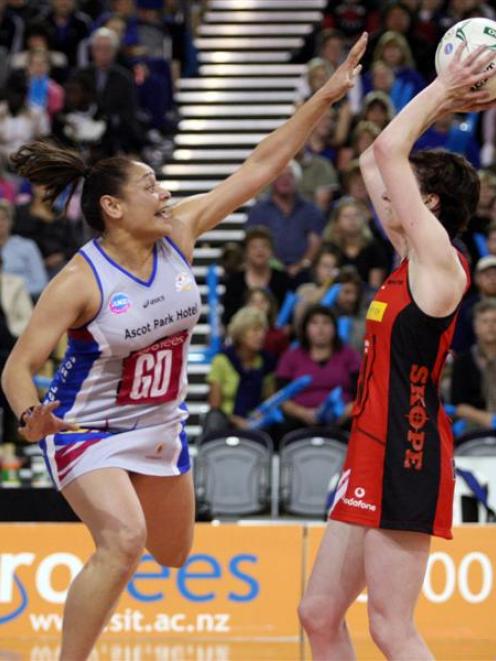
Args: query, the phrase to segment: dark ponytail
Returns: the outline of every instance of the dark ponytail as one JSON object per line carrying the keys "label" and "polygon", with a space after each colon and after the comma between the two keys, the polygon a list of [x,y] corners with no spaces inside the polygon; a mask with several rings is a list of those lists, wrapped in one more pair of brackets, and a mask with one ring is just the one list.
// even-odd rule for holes
{"label": "dark ponytail", "polygon": [[101,234],[106,228],[100,204],[100,198],[104,195],[120,196],[123,185],[126,183],[128,170],[131,160],[123,157],[115,157],[103,159],[89,167],[77,153],[56,144],[52,140],[40,139],[23,146],[9,158],[18,173],[33,183],[45,187],[45,200],[51,204],[68,188],[68,194],[64,211],[65,211],[80,179],[85,178],[81,198],[81,208],[88,225]]}

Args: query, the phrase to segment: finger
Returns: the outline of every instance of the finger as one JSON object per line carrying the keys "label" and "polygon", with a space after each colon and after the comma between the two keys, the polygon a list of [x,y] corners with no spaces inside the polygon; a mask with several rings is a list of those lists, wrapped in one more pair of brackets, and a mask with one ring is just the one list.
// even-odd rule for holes
{"label": "finger", "polygon": [[466,47],[466,43],[462,42],[457,48],[454,55],[454,61],[458,62],[461,60],[463,51]]}
{"label": "finger", "polygon": [[368,38],[368,32],[363,32],[359,39],[355,43],[348,54],[348,58],[353,64],[357,64],[363,55],[366,49]]}
{"label": "finger", "polygon": [[64,421],[59,418],[56,418],[57,423],[60,423],[59,428],[59,429],[64,430],[76,431],[80,429],[79,425],[77,423],[68,421]]}
{"label": "finger", "polygon": [[475,50],[468,54],[464,61],[464,65],[471,66],[475,61],[479,59],[481,55],[485,53],[489,49],[484,45],[479,45]]}
{"label": "finger", "polygon": [[42,406],[43,406],[45,411],[51,412],[60,406],[60,402],[59,400],[55,400],[55,401],[43,404]]}

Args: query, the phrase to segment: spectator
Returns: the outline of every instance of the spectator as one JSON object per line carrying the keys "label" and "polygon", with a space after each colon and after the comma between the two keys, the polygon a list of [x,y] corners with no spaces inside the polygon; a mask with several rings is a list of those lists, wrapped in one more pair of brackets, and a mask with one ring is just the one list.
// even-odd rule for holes
{"label": "spectator", "polygon": [[323,235],[324,240],[339,248],[342,255],[342,261],[343,265],[349,264],[355,266],[362,279],[371,289],[375,290],[382,284],[388,269],[388,263],[387,256],[378,241],[374,239],[367,222],[368,212],[362,203],[352,198],[342,198],[335,206]]}
{"label": "spectator", "polygon": [[29,55],[31,51],[43,50],[48,53],[50,69],[53,77],[58,83],[64,81],[68,70],[68,63],[67,56],[63,53],[59,51],[50,50],[50,28],[43,22],[39,20],[27,25],[25,35],[25,49],[13,55],[10,61],[11,69],[26,69],[28,64]]}
{"label": "spectator", "polygon": [[295,102],[296,105],[300,105],[323,86],[333,72],[334,70],[328,62],[322,58],[317,57],[312,59],[306,66],[306,70],[304,76],[304,84],[299,86],[296,91]]}
{"label": "spectator", "polygon": [[476,291],[468,295],[462,303],[455,330],[454,338],[452,344],[453,350],[458,353],[468,351],[475,341],[473,326],[473,310],[476,303],[488,299],[496,301],[496,256],[488,255],[479,259],[475,267],[474,280]]}
{"label": "spectator", "polygon": [[[487,246],[489,255],[496,256],[496,222],[493,220],[487,230]],[[494,204],[493,202],[493,207],[496,206],[496,199]]]}
{"label": "spectator", "polygon": [[341,268],[336,278],[335,282],[341,286],[335,302],[331,309],[335,315],[338,321],[338,327],[341,318],[346,317],[349,322],[346,335],[346,343],[359,352],[362,353],[365,333],[365,320],[368,301],[365,299],[363,282],[358,272],[354,266],[347,265]]}
{"label": "spectator", "polygon": [[319,250],[313,261],[310,273],[311,275],[311,281],[300,285],[296,291],[298,299],[293,312],[293,326],[297,332],[300,327],[302,318],[309,307],[318,304],[329,288],[334,282],[339,272],[339,268],[341,260],[341,255],[339,250],[333,246],[324,244]]}
{"label": "spectator", "polygon": [[49,77],[50,67],[50,61],[49,52],[43,49],[37,49],[29,52],[27,59],[28,89],[28,103],[30,107],[46,113],[50,119],[63,108],[64,101],[64,92],[61,86]]}
{"label": "spectator", "polygon": [[26,287],[33,300],[37,299],[46,285],[48,280],[42,256],[35,242],[31,240],[15,235],[11,235],[13,220],[13,206],[6,200],[0,200],[0,254],[3,264],[3,270],[4,274],[14,275],[23,278]]}
{"label": "spectator", "polygon": [[456,416],[466,421],[472,426],[495,428],[496,417],[496,300],[483,300],[473,307],[474,319],[475,342],[468,351],[457,356],[454,361],[453,367],[451,389],[451,403],[456,405]]}
{"label": "spectator", "polygon": [[10,155],[25,143],[48,134],[49,130],[49,122],[46,113],[38,108],[30,107],[27,102],[28,86],[24,72],[17,71],[12,73],[9,77],[5,91],[5,101],[0,102],[0,156],[6,164]]}
{"label": "spectator", "polygon": [[258,201],[250,210],[247,220],[247,228],[256,225],[263,225],[271,231],[274,242],[274,256],[281,261],[290,276],[297,279],[300,273],[309,267],[320,246],[321,241],[320,236],[325,222],[323,214],[314,204],[303,199],[297,192],[298,181],[301,176],[301,168],[294,160],[273,182],[269,197]]}
{"label": "spectator", "polygon": [[242,270],[233,273],[225,279],[225,291],[223,299],[223,323],[227,325],[235,313],[245,304],[249,290],[256,288],[263,288],[271,292],[280,306],[291,287],[290,279],[285,272],[270,266],[273,258],[273,238],[271,233],[265,226],[252,226],[247,229],[244,245],[244,265]]}
{"label": "spectator", "polygon": [[[412,87],[409,93],[409,98],[411,98],[421,90],[425,85],[425,80],[417,70],[410,46],[407,40],[401,33],[390,30],[384,33],[380,38],[373,52],[373,62],[382,61],[392,68],[396,78],[404,84]],[[371,79],[366,73],[365,80]]]}
{"label": "spectator", "polygon": [[43,186],[33,186],[33,195],[31,201],[17,206],[14,224],[14,231],[21,236],[33,240],[37,245],[42,255],[49,278],[53,277],[67,262],[76,251],[80,244],[73,224],[66,217],[57,217],[50,204],[44,200],[45,190]]}
{"label": "spectator", "polygon": [[396,112],[399,112],[408,102],[412,97],[414,87],[412,83],[401,78],[397,77],[392,67],[382,60],[378,60],[372,64],[370,72],[370,85],[364,85],[363,91],[366,94],[372,91],[377,91],[388,95],[392,102]]}
{"label": "spectator", "polygon": [[276,358],[279,358],[289,346],[289,328],[277,328],[275,324],[278,307],[276,299],[270,290],[258,287],[249,290],[247,294],[246,306],[255,308],[261,310],[267,319],[267,330],[263,347],[266,352]]}
{"label": "spectator", "polygon": [[120,151],[130,152],[134,150],[138,151],[142,145],[142,131],[136,119],[137,115],[137,108],[136,95],[132,77],[129,72],[115,63],[115,59],[119,44],[116,34],[107,28],[99,28],[92,34],[90,42],[93,64],[82,71],[87,73],[96,90],[97,105],[99,112],[107,118],[110,144],[108,154]]}
{"label": "spectator", "polygon": [[31,316],[33,306],[31,298],[26,288],[24,278],[4,271],[2,258],[0,256],[0,303],[10,334],[15,338],[19,337],[26,327]]}
{"label": "spectator", "polygon": [[50,4],[51,8],[44,14],[43,19],[49,30],[49,36],[50,50],[60,51],[66,55],[69,67],[73,68],[79,64],[79,51],[81,44],[88,36],[90,32],[91,20],[86,14],[77,10],[75,0],[51,0]]}
{"label": "spectator", "polygon": [[339,169],[341,172],[347,168],[350,162],[357,159],[372,143],[379,134],[380,130],[376,123],[370,121],[362,120],[354,127],[350,140],[351,144],[349,148],[343,148],[340,153],[339,162]]}
{"label": "spectator", "polygon": [[222,269],[223,270],[224,282],[233,274],[238,272],[242,269],[244,257],[244,250],[238,241],[230,241],[223,244],[219,262]]}
{"label": "spectator", "polygon": [[0,0],[0,49],[2,49],[4,57],[12,55],[18,52],[22,48],[23,28],[23,24],[21,19],[7,7],[7,0]]}
{"label": "spectator", "polygon": [[461,239],[465,245],[470,256],[471,263],[475,264],[479,258],[484,256],[484,245],[487,235],[489,226],[492,220],[492,211],[493,205],[496,200],[496,174],[488,170],[479,170],[478,173],[480,184],[480,191],[476,214],[471,218],[469,226],[465,232],[461,235]]}
{"label": "spectator", "polygon": [[480,157],[481,157],[481,162],[484,167],[492,167],[496,162],[496,108],[490,108],[482,114],[482,145]]}
{"label": "spectator", "polygon": [[306,150],[312,153],[326,158],[331,161],[335,166],[338,162],[338,154],[340,149],[347,141],[351,125],[352,115],[350,103],[345,101],[332,108],[319,120],[310,134],[306,144]]}
{"label": "spectator", "polygon": [[15,178],[7,172],[6,164],[0,158],[0,200],[6,200],[11,203],[14,203],[17,195],[17,190],[15,182]]}
{"label": "spectator", "polygon": [[273,372],[275,364],[274,359],[263,351],[267,324],[266,316],[259,310],[250,307],[240,309],[231,320],[228,329],[228,337],[232,344],[213,358],[207,380],[210,386],[208,401],[212,412],[205,424],[205,432],[213,428],[226,427],[246,428],[248,415],[265,399],[273,393]]}
{"label": "spectator", "polygon": [[375,124],[380,131],[391,121],[395,113],[391,99],[387,95],[382,92],[369,92],[364,99],[361,120]]}
{"label": "spectator", "polygon": [[296,160],[301,167],[302,175],[298,182],[298,190],[305,199],[314,203],[324,214],[328,211],[333,194],[339,187],[336,171],[332,163],[327,159],[312,153],[304,148],[295,156]]}
{"label": "spectator", "polygon": [[88,73],[79,71],[71,75],[64,85],[65,95],[65,102],[62,110],[55,118],[52,129],[53,136],[60,142],[77,149],[90,151],[96,160],[98,154],[109,153],[112,149],[112,138],[108,135],[106,119],[99,110],[96,101],[96,92],[91,78]]}
{"label": "spectator", "polygon": [[415,151],[423,149],[443,148],[456,153],[463,155],[478,169],[480,166],[480,147],[475,136],[475,117],[474,123],[467,121],[465,117],[459,118],[452,114],[448,113],[433,123],[416,142],[414,146]]}
{"label": "spectator", "polygon": [[307,310],[302,320],[300,334],[300,346],[288,349],[279,361],[276,372],[278,389],[283,387],[295,379],[304,375],[310,375],[313,379],[309,386],[281,406],[286,420],[278,431],[278,436],[297,428],[319,424],[318,409],[323,404],[331,390],[337,387],[342,387],[344,402],[348,404],[347,411],[340,423],[345,423],[349,418],[361,356],[354,350],[342,343],[337,333],[336,321],[331,311],[325,307],[316,304]]}
{"label": "spectator", "polygon": [[377,3],[373,0],[329,0],[324,14],[323,25],[324,29],[333,28],[339,30],[344,36],[347,43],[350,44],[365,30],[371,33],[377,29],[379,24],[379,16],[376,9]]}

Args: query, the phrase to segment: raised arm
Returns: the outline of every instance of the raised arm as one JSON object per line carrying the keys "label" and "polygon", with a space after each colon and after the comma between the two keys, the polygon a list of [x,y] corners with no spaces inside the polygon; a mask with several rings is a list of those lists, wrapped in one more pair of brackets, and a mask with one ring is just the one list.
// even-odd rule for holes
{"label": "raised arm", "polygon": [[370,147],[361,154],[359,160],[360,168],[365,185],[377,215],[386,234],[401,258],[406,257],[407,247],[405,233],[400,221],[392,215],[388,204],[385,199],[386,187],[377,164],[372,147]]}
{"label": "raised arm", "polygon": [[[421,191],[409,157],[413,144],[428,126],[444,113],[469,109],[483,109],[488,95],[484,92],[472,92],[471,88],[488,76],[481,72],[492,58],[483,49],[479,49],[461,61],[462,48],[459,48],[450,67],[406,105],[373,143],[372,152],[378,171],[374,174],[369,160],[368,184],[373,190],[378,213],[388,226],[393,242],[404,254],[408,253],[411,263],[410,276],[414,290],[418,293],[422,309],[435,316],[442,316],[455,308],[465,287],[466,277],[446,230],[433,214],[439,204],[439,198],[434,191]],[[384,184],[383,203],[379,198],[380,178]],[[433,277],[436,281],[435,297],[432,286]]]}
{"label": "raised arm", "polygon": [[214,227],[228,215],[254,196],[271,182],[301,148],[312,129],[331,104],[341,99],[352,86],[361,68],[359,62],[365,50],[368,36],[364,33],[351,49],[345,62],[339,67],[325,85],[297,110],[291,118],[265,138],[237,171],[207,194],[192,197],[177,204],[173,209],[175,224],[173,239],[179,242],[183,248],[190,248],[185,252],[191,252],[193,244],[197,237]]}

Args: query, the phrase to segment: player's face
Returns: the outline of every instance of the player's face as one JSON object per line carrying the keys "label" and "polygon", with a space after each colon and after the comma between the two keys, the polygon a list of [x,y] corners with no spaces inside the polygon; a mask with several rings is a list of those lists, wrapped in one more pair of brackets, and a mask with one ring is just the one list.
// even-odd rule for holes
{"label": "player's face", "polygon": [[142,235],[155,240],[159,238],[170,234],[172,217],[169,207],[169,203],[171,196],[170,192],[163,186],[161,182],[157,182],[154,172],[149,166],[139,162],[134,162],[131,166],[127,182],[123,188],[123,197],[122,202],[123,216],[122,220],[133,234]]}
{"label": "player's face", "polygon": [[306,332],[309,344],[311,348],[322,348],[331,346],[333,340],[335,336],[335,328],[333,322],[325,315],[317,314],[312,317],[308,323]]}

